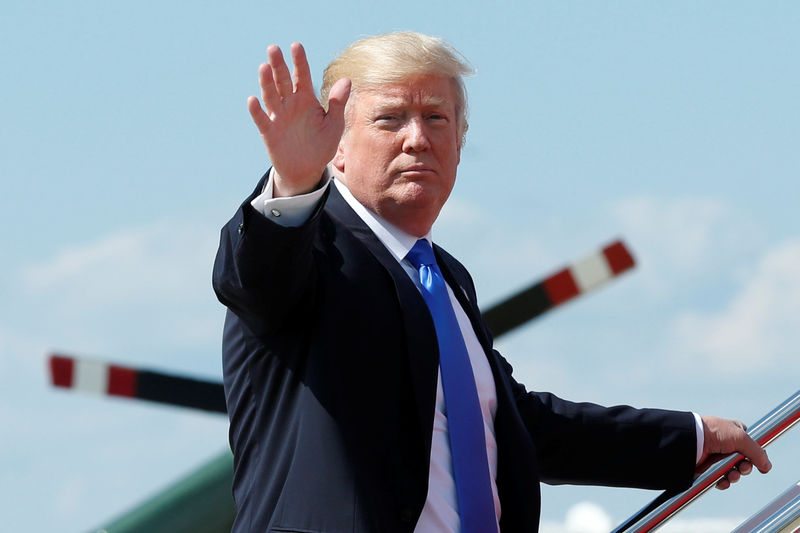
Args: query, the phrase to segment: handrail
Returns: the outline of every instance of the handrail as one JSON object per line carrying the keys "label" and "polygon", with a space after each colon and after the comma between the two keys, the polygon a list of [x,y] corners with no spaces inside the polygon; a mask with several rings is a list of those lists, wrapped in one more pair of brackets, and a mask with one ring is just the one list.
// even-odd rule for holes
{"label": "handrail", "polygon": [[[682,492],[666,491],[614,530],[611,533],[643,533],[654,530],[683,509],[707,491],[740,461],[744,458],[741,454],[734,453],[715,463],[695,480],[689,488]],[[784,433],[800,420],[800,389],[752,426],[748,433],[763,449]]]}
{"label": "handrail", "polygon": [[800,481],[773,500],[758,512],[730,533],[772,533],[793,532],[797,530],[788,528],[800,528]]}

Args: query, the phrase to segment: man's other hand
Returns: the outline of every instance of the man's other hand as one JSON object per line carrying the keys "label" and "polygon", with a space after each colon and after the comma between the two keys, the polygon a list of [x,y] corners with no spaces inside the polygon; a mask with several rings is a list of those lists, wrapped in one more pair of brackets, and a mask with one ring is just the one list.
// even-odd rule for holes
{"label": "man's other hand", "polygon": [[767,473],[772,467],[766,453],[746,432],[746,426],[739,421],[703,415],[702,419],[704,434],[703,452],[695,472],[698,476],[710,467],[715,462],[733,453],[739,453],[745,457],[716,484],[717,488],[724,490],[740,479],[741,475],[749,475],[754,465],[761,473]]}

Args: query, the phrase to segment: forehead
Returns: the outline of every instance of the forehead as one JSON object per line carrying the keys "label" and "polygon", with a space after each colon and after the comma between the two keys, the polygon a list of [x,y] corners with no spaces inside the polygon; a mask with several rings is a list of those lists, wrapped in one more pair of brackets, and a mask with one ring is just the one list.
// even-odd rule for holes
{"label": "forehead", "polygon": [[355,92],[356,107],[366,110],[370,108],[383,107],[412,106],[455,107],[457,98],[455,83],[450,77],[432,74],[413,76],[400,81],[357,88]]}

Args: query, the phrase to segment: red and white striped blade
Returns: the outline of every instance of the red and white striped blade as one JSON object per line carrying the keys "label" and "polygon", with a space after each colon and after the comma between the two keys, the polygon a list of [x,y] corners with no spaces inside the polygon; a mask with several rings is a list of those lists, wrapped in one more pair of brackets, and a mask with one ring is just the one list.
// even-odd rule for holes
{"label": "red and white striped blade", "polygon": [[634,259],[622,241],[616,241],[611,244],[579,260],[572,265],[563,269],[548,277],[542,282],[549,296],[553,307],[565,302],[579,295],[594,289],[609,281],[621,273],[631,268],[635,265]]}
{"label": "red and white striped blade", "polygon": [[635,261],[623,242],[617,240],[595,252],[502,301],[483,313],[483,317],[493,334],[497,337],[580,295],[592,290],[606,283],[622,273],[634,267]]}
{"label": "red and white striped blade", "polygon": [[58,354],[52,354],[49,359],[52,384],[58,387],[70,388],[87,392],[129,397],[135,397],[137,376],[137,371],[131,368],[110,364],[102,361],[89,359],[77,359],[69,356]]}
{"label": "red and white striped blade", "polygon": [[49,359],[52,385],[104,395],[119,396],[175,405],[221,413],[226,413],[226,408],[222,383],[173,375],[151,370],[137,369],[90,359],[76,358],[61,354],[52,354]]}

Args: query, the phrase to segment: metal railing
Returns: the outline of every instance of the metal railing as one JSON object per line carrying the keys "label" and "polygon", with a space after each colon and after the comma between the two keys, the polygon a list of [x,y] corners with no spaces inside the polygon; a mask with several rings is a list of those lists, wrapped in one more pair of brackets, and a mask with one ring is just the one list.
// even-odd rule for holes
{"label": "metal railing", "polygon": [[[745,458],[740,454],[734,453],[715,463],[695,480],[689,489],[678,493],[666,491],[622,524],[612,531],[612,533],[643,533],[654,530],[682,510],[707,491],[740,461]],[[766,447],[800,420],[800,391],[798,391],[749,428],[748,434],[762,447]]]}
{"label": "metal railing", "polygon": [[731,532],[733,533],[793,533],[800,528],[800,481],[773,500],[758,512]]}

